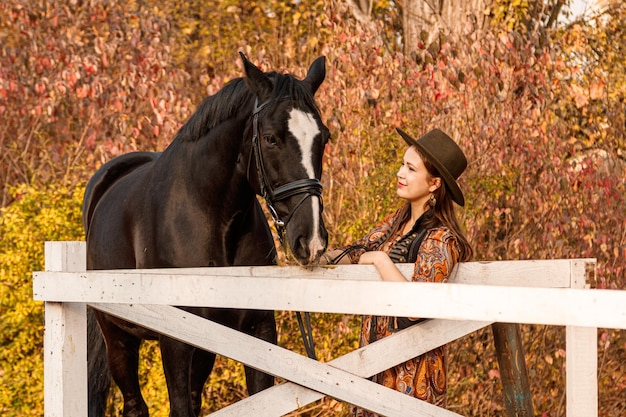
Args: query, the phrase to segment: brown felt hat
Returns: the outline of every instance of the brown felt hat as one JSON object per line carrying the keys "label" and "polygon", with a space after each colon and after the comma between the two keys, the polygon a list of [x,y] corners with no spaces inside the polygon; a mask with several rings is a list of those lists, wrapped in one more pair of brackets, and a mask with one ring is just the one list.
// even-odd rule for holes
{"label": "brown felt hat", "polygon": [[428,159],[441,175],[444,182],[451,194],[454,201],[462,207],[465,203],[463,194],[456,180],[467,167],[467,160],[463,152],[453,139],[439,129],[432,130],[416,140],[399,128],[396,128],[397,132],[402,136],[408,145],[416,147],[422,155]]}

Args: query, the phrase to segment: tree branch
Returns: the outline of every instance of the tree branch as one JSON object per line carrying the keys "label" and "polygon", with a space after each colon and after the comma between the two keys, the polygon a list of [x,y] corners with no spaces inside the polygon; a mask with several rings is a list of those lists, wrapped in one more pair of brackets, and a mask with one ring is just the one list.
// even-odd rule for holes
{"label": "tree branch", "polygon": [[[356,19],[357,21],[369,27],[372,23],[371,14],[373,5],[371,0],[346,0],[346,3],[352,14]],[[366,10],[362,10],[365,6]]]}

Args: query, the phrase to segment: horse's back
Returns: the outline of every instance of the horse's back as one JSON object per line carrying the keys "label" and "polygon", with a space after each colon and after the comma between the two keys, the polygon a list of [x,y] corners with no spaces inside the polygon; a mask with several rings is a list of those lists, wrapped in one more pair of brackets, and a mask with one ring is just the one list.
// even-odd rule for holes
{"label": "horse's back", "polygon": [[134,170],[138,167],[150,162],[154,161],[160,156],[160,152],[133,152],[114,158],[106,163],[92,176],[87,185],[85,191],[82,208],[83,224],[85,231],[87,234],[93,214],[95,208],[101,198],[108,189],[118,180]]}

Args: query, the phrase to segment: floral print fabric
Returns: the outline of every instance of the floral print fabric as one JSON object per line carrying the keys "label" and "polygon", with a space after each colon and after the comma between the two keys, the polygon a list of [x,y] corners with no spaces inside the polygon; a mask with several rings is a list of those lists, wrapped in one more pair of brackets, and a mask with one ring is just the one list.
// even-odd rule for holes
{"label": "floral print fabric", "polygon": [[[374,376],[373,381],[424,401],[440,406],[445,408],[447,385],[447,360],[446,347],[442,346],[394,367]],[[459,245],[451,231],[443,226],[428,231],[419,249],[412,278],[413,282],[445,282],[459,259]],[[398,213],[398,211],[384,220],[354,245],[362,245],[370,250],[381,250],[389,253],[394,243],[402,238],[401,233],[393,237],[390,242],[380,247],[381,242],[385,239]],[[360,345],[365,346],[372,340],[378,340],[393,333],[393,317],[381,317],[363,316]],[[379,415],[352,405],[350,416],[357,417],[375,417]],[[351,262],[356,264],[363,250],[350,253]],[[374,321],[376,328],[370,329]]]}

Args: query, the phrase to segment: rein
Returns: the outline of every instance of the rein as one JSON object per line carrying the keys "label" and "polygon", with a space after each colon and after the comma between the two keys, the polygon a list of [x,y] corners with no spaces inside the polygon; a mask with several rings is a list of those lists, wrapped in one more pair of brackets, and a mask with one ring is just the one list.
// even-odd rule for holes
{"label": "rein", "polygon": [[[312,178],[307,178],[294,181],[283,185],[273,189],[267,180],[267,175],[263,164],[258,123],[258,118],[260,111],[272,101],[270,99],[259,105],[257,97],[253,112],[253,125],[252,150],[250,159],[254,153],[257,172],[260,184],[261,194],[265,200],[267,207],[274,222],[281,244],[284,244],[284,235],[287,224],[295,212],[304,202],[309,197],[316,196],[321,198],[322,192],[322,185],[318,179]],[[276,202],[286,199],[299,194],[305,194],[292,209],[284,221],[280,216],[274,206]],[[284,97],[277,100],[280,101],[289,99],[289,97]],[[248,177],[249,175],[249,162],[248,169]]]}
{"label": "rein", "polygon": [[[308,198],[312,196],[320,197],[321,202],[322,190],[322,185],[319,180],[312,178],[306,178],[290,182],[273,189],[268,181],[262,158],[258,121],[259,114],[263,108],[267,106],[272,100],[268,100],[259,105],[257,97],[253,112],[253,126],[252,149],[249,160],[247,173],[249,179],[250,162],[254,153],[257,172],[261,193],[275,225],[281,245],[284,247],[284,236],[287,224],[295,212],[304,202]],[[312,330],[309,312],[304,312],[304,323],[300,312],[296,312],[299,326],[306,352],[309,358],[317,360],[314,343]],[[304,194],[298,202],[288,214],[286,218],[282,219],[274,206],[275,202],[287,199],[300,194]],[[289,97],[284,97],[277,100],[280,101],[289,99]]]}

